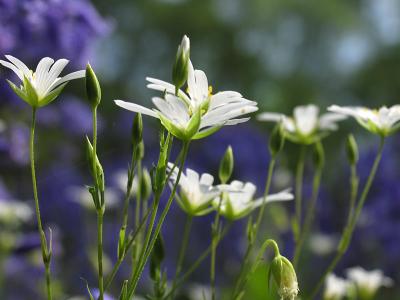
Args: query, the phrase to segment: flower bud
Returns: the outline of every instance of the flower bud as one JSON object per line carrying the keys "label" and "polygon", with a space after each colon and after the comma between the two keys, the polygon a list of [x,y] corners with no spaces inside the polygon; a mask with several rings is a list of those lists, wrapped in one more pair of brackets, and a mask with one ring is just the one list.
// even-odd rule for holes
{"label": "flower bud", "polygon": [[152,190],[151,180],[150,175],[147,169],[145,167],[142,172],[141,180],[140,185],[141,185],[140,189],[141,193],[141,199],[145,201],[150,197]]}
{"label": "flower bud", "polygon": [[190,42],[189,38],[185,35],[182,40],[181,44],[178,47],[175,62],[173,66],[172,76],[172,80],[176,88],[176,91],[184,85],[187,79],[188,75],[188,67],[190,56]]}
{"label": "flower bud", "polygon": [[278,123],[274,128],[271,134],[269,144],[269,148],[271,156],[275,156],[276,155],[283,149],[285,137],[284,138],[283,128],[281,123]]}
{"label": "flower bud", "polygon": [[299,291],[297,278],[296,273],[292,264],[285,256],[277,255],[272,261],[270,266],[271,270],[270,271],[278,287],[278,293],[282,300],[295,300]]}
{"label": "flower bud", "polygon": [[99,82],[92,68],[89,63],[88,63],[86,67],[86,88],[87,98],[92,108],[96,108],[100,103],[101,99],[101,90]]}
{"label": "flower bud", "polygon": [[104,174],[102,166],[96,154],[95,161],[95,170],[93,170],[93,158],[94,160],[93,153],[93,147],[88,137],[86,135],[86,150],[87,158],[89,166],[89,169],[92,175],[97,181],[98,186],[104,190]]}
{"label": "flower bud", "polygon": [[322,169],[324,165],[325,161],[325,155],[323,146],[321,142],[319,141],[315,143],[313,154],[313,160],[314,164],[317,169]]}
{"label": "flower bud", "polygon": [[137,113],[133,121],[132,128],[132,143],[134,148],[136,148],[142,140],[143,124],[142,117],[140,113]]}
{"label": "flower bud", "polygon": [[234,159],[233,152],[231,146],[228,146],[220,163],[219,168],[219,178],[222,184],[223,183],[227,183],[230,178],[232,174],[234,165]]}
{"label": "flower bud", "polygon": [[348,159],[351,165],[353,165],[357,164],[359,157],[358,146],[356,141],[353,135],[351,134],[349,134],[346,141],[346,150]]}

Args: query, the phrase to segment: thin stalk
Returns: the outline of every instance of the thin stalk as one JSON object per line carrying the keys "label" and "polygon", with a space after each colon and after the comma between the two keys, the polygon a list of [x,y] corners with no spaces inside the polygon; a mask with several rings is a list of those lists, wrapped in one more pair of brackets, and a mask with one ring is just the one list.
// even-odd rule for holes
{"label": "thin stalk", "polygon": [[[143,271],[145,265],[152,251],[157,238],[161,230],[161,228],[175,196],[177,188],[184,166],[188,152],[189,146],[189,142],[185,142],[183,146],[183,152],[180,166],[175,184],[173,186],[170,196],[157,224],[155,231],[150,241],[150,244],[147,240],[143,248],[145,250],[145,254],[143,258],[139,259],[139,263],[137,271],[133,279],[128,291],[128,299],[131,299],[134,294],[136,288],[141,275]],[[152,220],[152,221],[154,225],[154,220]]]}
{"label": "thin stalk", "polygon": [[125,245],[125,251],[124,251],[122,256],[118,259],[113,268],[105,283],[104,290],[105,291],[109,288],[117,273],[121,265],[130,249],[139,235],[143,226],[146,222],[147,218],[151,211],[147,211],[142,218],[138,227],[137,227],[129,240],[128,244]]}
{"label": "thin stalk", "polygon": [[345,253],[351,241],[354,230],[367,197],[378,168],[381,160],[385,140],[384,137],[381,137],[380,145],[377,153],[372,167],[366,183],[359,199],[355,208],[354,214],[352,215],[351,220],[344,229],[340,243],[338,247],[337,252],[334,258],[328,267],[323,274],[315,287],[310,294],[311,295],[305,299],[314,299],[317,295],[320,289],[324,283],[327,277],[335,268],[337,264],[341,259]]}
{"label": "thin stalk", "polygon": [[299,238],[299,234],[302,222],[302,192],[303,182],[304,170],[306,151],[306,146],[302,145],[300,151],[300,153],[296,169],[295,195],[295,222],[296,229],[295,227],[294,236],[296,242]]}
{"label": "thin stalk", "polygon": [[265,206],[267,197],[269,193],[271,185],[273,173],[276,162],[276,157],[272,156],[269,164],[267,177],[266,180],[264,194],[264,201],[260,209],[256,220],[254,232],[254,237],[252,241],[249,241],[241,267],[233,292],[233,300],[241,291],[240,287],[243,279],[244,273],[246,268],[249,263],[251,253],[255,243],[257,239],[258,232],[261,225],[264,214]]}
{"label": "thin stalk", "polygon": [[104,298],[103,270],[103,227],[104,205],[104,191],[101,190],[99,182],[99,176],[98,171],[96,166],[97,154],[97,108],[95,107],[92,111],[93,142],[92,166],[94,182],[97,195],[101,194],[100,195],[100,207],[97,207],[97,236],[98,276],[99,296],[98,300],[103,300]]}
{"label": "thin stalk", "polygon": [[223,192],[220,196],[220,200],[218,204],[217,212],[216,213],[214,222],[212,226],[211,254],[210,267],[210,275],[211,295],[211,299],[214,300],[216,299],[215,274],[216,257],[216,253],[218,242],[220,238],[219,236],[220,234],[219,230],[220,210],[221,205],[222,201],[222,197],[224,197]]}
{"label": "thin stalk", "polygon": [[[165,299],[170,299],[170,298],[175,292],[189,277],[200,265],[208,256],[211,253],[212,249],[212,245],[209,245],[192,265],[176,282],[175,287],[171,289],[167,295],[166,294]],[[225,226],[225,227],[220,236],[218,243],[224,238],[229,231],[232,225],[232,221]]]}
{"label": "thin stalk", "polygon": [[[142,166],[141,159],[139,159],[137,163],[137,183],[138,181],[136,194],[135,209],[135,228],[138,228],[140,220],[141,206],[141,190],[142,170]],[[139,238],[135,243],[134,250],[133,248],[132,255],[132,273],[133,271],[136,263],[136,259],[139,254],[139,252],[141,242]]]}
{"label": "thin stalk", "polygon": [[32,118],[30,140],[30,155],[31,173],[33,190],[37,221],[38,225],[38,231],[40,236],[43,262],[45,267],[46,286],[47,296],[48,300],[52,300],[51,278],[50,274],[50,270],[51,256],[48,249],[45,235],[42,224],[41,217],[39,201],[37,188],[37,184],[35,168],[35,162],[34,143],[35,135],[36,113],[36,108],[32,108]]}
{"label": "thin stalk", "polygon": [[[176,283],[182,269],[183,263],[185,257],[188,244],[192,225],[193,216],[189,215],[188,215],[185,223],[183,237],[182,242],[179,253],[177,262],[177,266],[174,278],[172,285],[172,290],[175,290]],[[171,296],[172,300],[174,298],[174,294],[172,292]]]}
{"label": "thin stalk", "polygon": [[316,204],[318,197],[320,187],[322,172],[322,168],[317,168],[313,180],[313,187],[311,199],[310,204],[307,210],[304,224],[299,234],[299,238],[295,246],[295,253],[293,263],[294,267],[296,268],[301,255],[302,248],[305,241],[311,229],[311,227],[314,217]]}

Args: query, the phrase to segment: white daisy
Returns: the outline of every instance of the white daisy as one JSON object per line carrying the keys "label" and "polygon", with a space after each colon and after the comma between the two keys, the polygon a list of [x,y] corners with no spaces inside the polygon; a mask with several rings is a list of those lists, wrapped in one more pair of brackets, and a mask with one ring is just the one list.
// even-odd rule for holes
{"label": "white daisy", "polygon": [[0,60],[0,64],[10,69],[18,76],[21,81],[20,87],[10,81],[8,81],[11,87],[18,96],[33,107],[41,107],[46,105],[55,99],[59,95],[66,84],[71,80],[85,77],[85,70],[82,70],[71,73],[62,77],[58,77],[69,61],[65,59],[60,59],[55,62],[52,58],[46,57],[40,60],[35,72],[31,70],[20,60],[10,55],[5,56],[9,61]]}
{"label": "white daisy", "polygon": [[[185,212],[194,216],[198,216],[206,214],[214,209],[210,206],[212,200],[216,198],[221,192],[218,188],[213,186],[214,177],[206,172],[200,176],[197,172],[189,168],[186,169],[186,174],[182,173],[179,183],[180,190],[176,197],[178,203]],[[170,179],[172,184],[175,184],[178,174],[178,170],[175,168],[172,172]],[[169,163],[168,166],[168,171],[172,170],[173,164]]]}
{"label": "white daisy", "polygon": [[329,274],[326,279],[324,292],[323,296],[323,300],[341,300],[345,298],[349,291],[350,286],[350,282],[348,280],[340,278],[333,274]]}
{"label": "white daisy", "polygon": [[182,140],[197,139],[203,138],[215,132],[225,125],[235,125],[249,120],[249,117],[241,118],[242,116],[258,110],[257,103],[246,99],[239,92],[229,91],[219,92],[213,95],[206,76],[204,72],[200,70],[194,70],[191,62],[189,62],[188,89],[188,94],[179,89],[178,96],[175,96],[175,86],[169,83],[153,78],[146,78],[150,83],[148,87],[165,93],[165,99],[157,97],[152,99],[156,109],[151,110],[140,105],[115,99],[117,105],[131,111],[148,115],[160,119],[161,123],[174,135]]}
{"label": "white daisy", "polygon": [[371,109],[364,107],[360,107],[342,106],[333,105],[328,108],[329,112],[330,111],[355,118],[359,124],[371,132],[383,136],[387,136],[397,131],[400,127],[400,105],[395,105],[389,108],[385,106],[378,109]]}
{"label": "white daisy", "polygon": [[[215,208],[220,208],[220,213],[228,219],[233,220],[239,219],[246,216],[255,209],[259,207],[264,203],[264,199],[263,197],[253,200],[256,190],[256,186],[248,181],[246,183],[236,180],[227,185],[220,186],[221,191],[224,191],[222,198],[218,197],[212,202]],[[265,201],[267,203],[278,201],[286,201],[291,200],[294,198],[289,189],[287,189],[275,194],[268,195]]]}
{"label": "white daisy", "polygon": [[355,267],[347,270],[346,272],[347,276],[355,285],[357,289],[357,293],[363,295],[369,299],[372,299],[380,287],[389,287],[393,285],[393,280],[390,278],[385,276],[381,270],[376,270],[368,271],[360,267]]}
{"label": "white daisy", "polygon": [[328,113],[319,115],[319,108],[312,104],[295,107],[292,118],[283,114],[266,112],[258,115],[257,118],[260,121],[283,122],[283,128],[287,137],[293,142],[305,144],[311,144],[326,136],[331,131],[338,130],[337,122],[345,119],[346,116],[334,113]]}

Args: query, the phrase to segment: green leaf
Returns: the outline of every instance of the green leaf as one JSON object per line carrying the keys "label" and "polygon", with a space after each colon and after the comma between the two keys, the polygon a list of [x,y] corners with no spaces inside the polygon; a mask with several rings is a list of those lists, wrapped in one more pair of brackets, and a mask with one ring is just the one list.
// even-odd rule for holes
{"label": "green leaf", "polygon": [[30,105],[32,105],[31,104],[27,95],[24,91],[19,88],[13,83],[9,80],[7,79],[8,84],[9,84],[12,89],[17,95],[18,96],[24,101]]}

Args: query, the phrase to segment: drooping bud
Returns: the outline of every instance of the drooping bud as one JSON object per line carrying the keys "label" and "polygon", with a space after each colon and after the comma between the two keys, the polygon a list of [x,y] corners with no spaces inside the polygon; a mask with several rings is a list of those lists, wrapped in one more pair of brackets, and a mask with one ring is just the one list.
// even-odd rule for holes
{"label": "drooping bud", "polygon": [[189,39],[185,34],[180,45],[179,44],[175,60],[173,67],[172,76],[172,80],[176,88],[176,93],[185,83],[188,77],[188,67],[190,56],[190,41]]}
{"label": "drooping bud", "polygon": [[346,141],[346,150],[348,159],[351,165],[356,165],[359,159],[359,155],[357,142],[352,134],[349,134]]}
{"label": "drooping bud", "polygon": [[296,273],[292,264],[287,258],[281,255],[277,255],[271,262],[270,270],[273,277],[278,287],[278,293],[282,300],[295,300],[299,291],[297,278]]}
{"label": "drooping bud", "polygon": [[89,102],[93,109],[97,107],[100,103],[101,99],[101,90],[100,85],[95,73],[92,68],[90,64],[88,63],[86,67],[86,88],[87,98]]}
{"label": "drooping bud", "polygon": [[142,117],[140,113],[137,113],[133,121],[132,128],[132,144],[135,149],[139,144],[140,144],[142,140],[143,124]]}
{"label": "drooping bud", "polygon": [[285,139],[283,129],[281,122],[274,127],[274,128],[271,134],[269,144],[269,148],[271,156],[276,156],[283,148]]}
{"label": "drooping bud", "polygon": [[97,154],[95,158],[95,170],[93,170],[93,161],[94,157],[93,151],[93,147],[88,137],[86,135],[86,153],[90,171],[93,177],[96,178],[98,186],[104,190],[104,174],[102,166],[97,156]]}
{"label": "drooping bud", "polygon": [[317,169],[322,169],[325,163],[325,155],[324,148],[321,142],[319,141],[315,143],[313,154],[313,160],[314,164]]}
{"label": "drooping bud", "polygon": [[222,184],[227,183],[230,178],[232,174],[234,166],[234,159],[233,152],[231,146],[228,146],[220,162],[219,169],[219,178]]}

